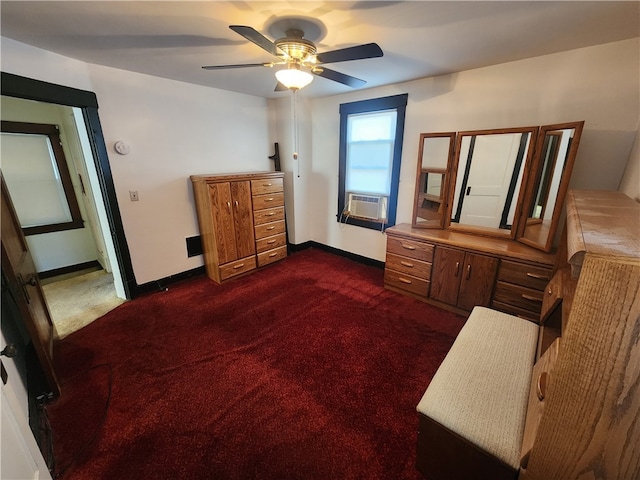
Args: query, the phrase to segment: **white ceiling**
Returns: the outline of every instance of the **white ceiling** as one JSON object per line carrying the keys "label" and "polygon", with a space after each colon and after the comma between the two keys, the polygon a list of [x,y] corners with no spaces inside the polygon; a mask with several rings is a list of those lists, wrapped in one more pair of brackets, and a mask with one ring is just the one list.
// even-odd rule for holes
{"label": "white ceiling", "polygon": [[[15,40],[87,62],[268,98],[278,98],[288,92],[273,92],[276,83],[274,70],[262,67],[211,71],[200,69],[204,65],[270,62],[274,57],[228,28],[231,24],[251,26],[272,40],[285,35],[272,26],[277,19],[302,18],[309,39],[315,42],[320,52],[372,42],[378,43],[384,52],[384,57],[326,65],[331,69],[366,80],[366,88],[461,71],[536,56],[640,36],[640,1],[585,1],[508,1],[496,2],[474,1],[353,1],[349,2],[317,1],[105,1],[3,1],[1,5],[1,35]],[[321,78],[315,78],[312,84],[301,91],[302,95],[318,97],[347,92],[352,88]]]}

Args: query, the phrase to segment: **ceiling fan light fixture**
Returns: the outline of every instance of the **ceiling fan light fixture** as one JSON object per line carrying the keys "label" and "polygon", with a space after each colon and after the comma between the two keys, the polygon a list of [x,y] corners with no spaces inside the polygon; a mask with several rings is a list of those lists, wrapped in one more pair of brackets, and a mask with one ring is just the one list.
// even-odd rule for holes
{"label": "ceiling fan light fixture", "polygon": [[300,69],[296,66],[292,65],[287,68],[276,71],[275,75],[278,81],[291,90],[296,91],[306,86],[312,82],[313,76],[309,73]]}

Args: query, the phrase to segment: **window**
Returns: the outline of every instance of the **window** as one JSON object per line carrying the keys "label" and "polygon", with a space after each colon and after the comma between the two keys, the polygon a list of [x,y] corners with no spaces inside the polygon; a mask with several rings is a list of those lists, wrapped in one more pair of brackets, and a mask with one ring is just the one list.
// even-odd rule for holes
{"label": "window", "polygon": [[340,108],[339,194],[338,201],[338,221],[373,229],[382,229],[395,223],[405,113],[408,94],[394,96],[342,104]]}
{"label": "window", "polygon": [[2,169],[12,200],[25,235],[31,235],[84,227],[65,157],[60,141],[58,129],[55,125],[2,121],[1,149]]}

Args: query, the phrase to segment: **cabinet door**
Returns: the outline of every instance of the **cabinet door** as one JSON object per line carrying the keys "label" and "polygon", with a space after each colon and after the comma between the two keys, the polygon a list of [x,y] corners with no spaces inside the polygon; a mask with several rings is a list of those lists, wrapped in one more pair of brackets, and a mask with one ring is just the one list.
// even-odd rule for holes
{"label": "cabinet door", "polygon": [[231,184],[227,182],[223,183],[210,184],[209,189],[211,200],[213,227],[218,260],[218,264],[223,264],[237,259],[236,236],[232,208]]}
{"label": "cabinet door", "polygon": [[231,190],[233,217],[235,233],[237,258],[243,258],[255,254],[255,247],[252,205],[251,189],[249,181],[239,181],[237,182],[232,182],[230,186]]}
{"label": "cabinet door", "polygon": [[475,305],[485,306],[489,306],[497,272],[498,263],[498,259],[482,255],[466,253],[463,266],[461,269],[461,282],[458,297],[458,307],[470,311]]}
{"label": "cabinet door", "polygon": [[451,305],[457,305],[458,292],[465,254],[463,251],[437,246],[435,249],[431,279],[431,290],[430,297],[435,300]]}

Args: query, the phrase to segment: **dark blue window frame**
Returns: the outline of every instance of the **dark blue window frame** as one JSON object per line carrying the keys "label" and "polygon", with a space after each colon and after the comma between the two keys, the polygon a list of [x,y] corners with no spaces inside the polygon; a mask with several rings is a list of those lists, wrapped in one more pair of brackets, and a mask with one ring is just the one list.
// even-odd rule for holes
{"label": "dark blue window frame", "polygon": [[391,175],[391,184],[386,222],[382,222],[352,217],[348,217],[348,224],[373,229],[382,230],[386,227],[395,225],[403,138],[406,109],[408,94],[397,95],[342,104],[340,106],[339,180],[337,221],[345,221],[344,209],[346,205],[346,187],[347,141],[347,120],[349,115],[364,113],[373,113],[380,111],[396,109],[397,118]]}

